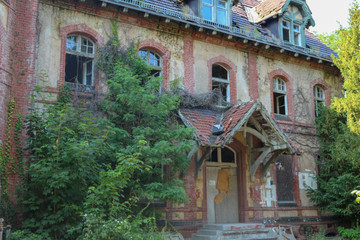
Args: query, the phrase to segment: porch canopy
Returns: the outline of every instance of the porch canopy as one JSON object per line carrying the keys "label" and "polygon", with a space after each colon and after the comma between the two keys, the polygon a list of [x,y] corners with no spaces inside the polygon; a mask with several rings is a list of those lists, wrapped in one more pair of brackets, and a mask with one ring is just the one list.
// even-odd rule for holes
{"label": "porch canopy", "polygon": [[180,108],[179,115],[186,126],[195,129],[195,138],[199,147],[205,147],[206,150],[202,157],[196,161],[196,176],[204,160],[208,158],[211,150],[210,149],[216,147],[223,147],[227,144],[231,143],[235,134],[241,131],[244,137],[248,134],[251,134],[259,139],[262,143],[262,147],[250,149],[251,153],[257,153],[255,159],[251,160],[250,173],[252,179],[260,165],[262,165],[262,176],[265,177],[268,168],[277,158],[280,154],[296,154],[300,152],[286,135],[280,128],[260,102],[259,100],[255,100],[238,105],[225,109],[220,108],[214,109],[207,109],[199,107],[195,108]]}

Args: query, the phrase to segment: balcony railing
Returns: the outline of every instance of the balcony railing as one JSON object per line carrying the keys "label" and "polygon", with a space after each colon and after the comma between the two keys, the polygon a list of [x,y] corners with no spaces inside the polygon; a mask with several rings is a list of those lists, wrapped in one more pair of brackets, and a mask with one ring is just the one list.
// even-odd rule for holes
{"label": "balcony railing", "polygon": [[143,0],[101,0],[104,2],[122,6],[136,10],[142,10],[146,12],[151,12],[158,15],[175,19],[179,21],[196,25],[202,27],[221,32],[235,36],[259,42],[265,44],[285,49],[291,51],[329,60],[332,58],[327,54],[317,53],[313,51],[309,48],[300,48],[297,46],[291,46],[286,44],[281,40],[276,40],[257,31],[256,26],[254,25],[250,25],[243,27],[237,27],[224,25],[214,22],[202,19],[202,18],[175,10],[164,7],[154,5]]}

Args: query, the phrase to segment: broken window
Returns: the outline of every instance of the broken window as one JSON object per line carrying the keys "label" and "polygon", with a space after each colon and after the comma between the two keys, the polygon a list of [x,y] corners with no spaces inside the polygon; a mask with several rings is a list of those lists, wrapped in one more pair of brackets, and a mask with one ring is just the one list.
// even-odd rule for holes
{"label": "broken window", "polygon": [[316,85],[314,88],[314,92],[315,110],[315,116],[317,117],[319,114],[319,110],[320,106],[324,106],[325,104],[325,96],[324,89],[320,86]]}
{"label": "broken window", "polygon": [[153,77],[157,77],[161,76],[162,68],[162,64],[160,55],[148,49],[141,49],[143,50],[139,50],[139,57],[143,59],[146,63],[148,65],[152,67],[151,74]]}
{"label": "broken window", "polygon": [[281,206],[291,206],[296,205],[294,198],[293,180],[292,157],[289,155],[282,155],[276,160],[275,164],[276,166],[276,173],[277,185],[276,187],[277,191],[277,195],[278,205]]}
{"label": "broken window", "polygon": [[302,34],[303,30],[301,25],[300,23],[296,23],[292,20],[290,19],[286,19],[288,20],[282,20],[281,22],[282,40],[286,42],[289,42],[293,44],[298,46],[302,46]]}
{"label": "broken window", "polygon": [[228,1],[224,0],[202,0],[202,5],[201,3],[202,11],[202,15],[203,19],[219,23],[220,24],[227,25],[228,23],[227,18],[228,20],[229,5]]}
{"label": "broken window", "polygon": [[211,152],[210,157],[208,160],[208,162],[217,163],[231,163],[235,164],[235,152],[230,149],[226,147],[222,148],[216,148]]}
{"label": "broken window", "polygon": [[294,44],[299,46],[303,45],[301,43],[301,26],[297,24],[294,24],[293,26],[294,40]]}
{"label": "broken window", "polygon": [[283,40],[289,42],[290,42],[290,22],[286,21],[282,21],[282,32]]}
{"label": "broken window", "polygon": [[220,97],[217,103],[221,105],[223,100],[224,101],[229,102],[230,100],[229,79],[229,75],[227,70],[221,66],[220,65],[214,64],[212,67],[212,90],[218,89],[220,96]]}
{"label": "broken window", "polygon": [[72,90],[76,89],[81,91],[90,92],[94,90],[94,82],[93,78],[94,72],[94,43],[90,40],[82,36],[74,35],[67,37],[66,44],[66,53],[65,76],[65,82],[67,82],[69,86]]}
{"label": "broken window", "polygon": [[287,96],[286,87],[286,82],[283,80],[279,78],[274,78],[273,81],[273,89],[274,113],[276,114],[283,115],[287,115],[287,99],[286,94]]}

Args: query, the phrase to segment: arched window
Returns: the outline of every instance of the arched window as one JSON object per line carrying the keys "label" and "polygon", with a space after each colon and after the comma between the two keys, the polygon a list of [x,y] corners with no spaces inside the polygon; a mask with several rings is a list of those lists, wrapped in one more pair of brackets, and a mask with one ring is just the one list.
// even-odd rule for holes
{"label": "arched window", "polygon": [[314,87],[314,96],[315,114],[316,118],[319,114],[319,109],[320,105],[324,106],[325,104],[325,92],[323,88],[321,86],[317,85],[315,86]]}
{"label": "arched window", "polygon": [[232,164],[236,164],[235,157],[235,152],[229,148],[225,147],[223,148],[216,148],[212,151],[208,160],[208,162],[213,163],[223,163]]}
{"label": "arched window", "polygon": [[162,60],[160,55],[153,51],[149,49],[142,49],[140,50],[139,51],[139,57],[143,59],[146,63],[148,65],[152,67],[151,74],[152,76],[157,77],[162,75]]}
{"label": "arched window", "polygon": [[212,90],[218,89],[221,95],[222,99],[219,99],[218,105],[219,104],[221,104],[221,100],[223,100],[227,102],[230,102],[230,97],[229,78],[229,74],[227,70],[223,67],[217,64],[213,64],[215,65],[212,65]]}
{"label": "arched window", "polygon": [[95,45],[92,41],[87,38],[83,36],[77,35],[69,35],[66,39],[66,52],[65,75],[65,82],[67,82],[71,89],[75,90],[82,86],[84,87],[79,90],[85,92],[94,90],[94,63],[95,49]]}
{"label": "arched window", "polygon": [[287,105],[287,99],[286,82],[283,80],[277,77],[276,76],[273,80],[273,95],[274,113],[277,114],[282,115],[286,115],[288,114]]}

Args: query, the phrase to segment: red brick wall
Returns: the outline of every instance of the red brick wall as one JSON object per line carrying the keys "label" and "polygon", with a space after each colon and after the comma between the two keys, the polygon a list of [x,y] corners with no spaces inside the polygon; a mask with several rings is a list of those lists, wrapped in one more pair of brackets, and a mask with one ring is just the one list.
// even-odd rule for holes
{"label": "red brick wall", "polygon": [[[14,114],[20,113],[25,115],[28,111],[29,105],[29,96],[34,85],[35,78],[34,74],[35,68],[35,63],[37,28],[38,0],[31,1],[21,0],[10,0],[8,4],[1,0],[5,4],[9,6],[7,24],[6,29],[0,24],[0,108],[0,139],[5,140],[5,134],[7,115],[7,109],[9,101],[12,97],[15,101]],[[9,191],[14,192],[17,179],[17,176],[9,178]],[[23,132],[23,139],[25,135]]]}

